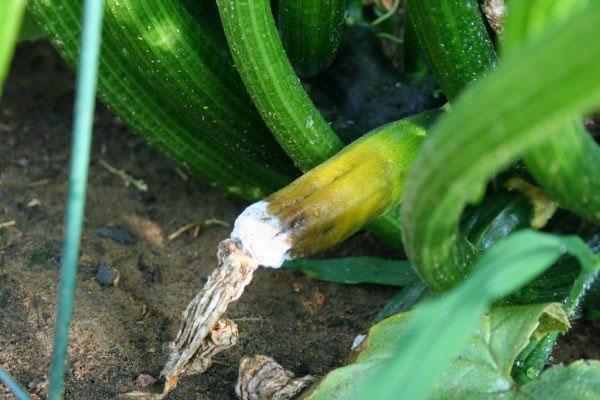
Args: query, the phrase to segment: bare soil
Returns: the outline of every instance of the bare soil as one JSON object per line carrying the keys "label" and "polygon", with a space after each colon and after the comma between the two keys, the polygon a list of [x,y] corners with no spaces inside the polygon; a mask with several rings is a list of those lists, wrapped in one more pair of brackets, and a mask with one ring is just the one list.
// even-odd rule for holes
{"label": "bare soil", "polygon": [[[69,399],[106,399],[134,390],[159,392],[163,387],[159,375],[167,356],[166,345],[177,332],[181,311],[201,287],[216,264],[216,245],[230,234],[227,228],[217,226],[203,229],[197,238],[187,233],[170,242],[166,237],[184,224],[214,217],[231,223],[245,206],[192,177],[185,181],[172,163],[127,129],[107,108],[98,103],[83,239],[69,349],[65,397]],[[52,338],[66,194],[74,77],[50,46],[43,42],[19,46],[0,106],[0,223],[14,221],[16,225],[0,229],[0,361],[32,394],[47,372],[52,348]],[[392,288],[368,285],[351,286],[321,282],[284,270],[260,270],[240,301],[230,308],[228,316],[236,321],[240,330],[240,344],[216,357],[215,364],[204,374],[183,379],[169,398],[176,399],[232,399],[240,358],[245,355],[266,354],[296,373],[320,376],[343,364],[355,336],[366,331],[370,320],[396,291]],[[600,324],[580,323],[564,341],[556,356],[558,361],[579,358],[600,358]],[[365,255],[399,256],[366,234],[359,234],[327,256]],[[125,186],[122,180],[102,166],[100,159],[148,183],[148,192]],[[98,235],[98,228],[119,227],[134,236],[134,244],[126,244]],[[118,286],[101,286],[95,275],[102,265],[119,272]],[[142,373],[158,379],[154,385],[141,388],[135,380]],[[0,399],[11,398],[6,389],[0,384]]]}

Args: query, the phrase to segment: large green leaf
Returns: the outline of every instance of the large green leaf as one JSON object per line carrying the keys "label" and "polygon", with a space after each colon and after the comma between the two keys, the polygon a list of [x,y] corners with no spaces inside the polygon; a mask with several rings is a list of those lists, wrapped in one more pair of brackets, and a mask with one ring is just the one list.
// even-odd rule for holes
{"label": "large green leaf", "polygon": [[3,84],[7,74],[9,65],[12,58],[15,43],[17,39],[25,7],[26,0],[2,0],[0,3],[0,96],[1,98]]}
{"label": "large green leaf", "polygon": [[[474,332],[470,335],[466,345],[458,356],[448,365],[428,399],[443,400],[578,400],[597,399],[600,395],[600,361],[579,361],[567,366],[559,366],[549,369],[537,379],[519,387],[511,377],[511,370],[518,351],[526,346],[531,337],[539,337],[554,329],[565,330],[568,326],[566,315],[558,303],[519,306],[499,307],[482,316]],[[393,356],[394,349],[400,342],[399,338],[405,329],[408,313],[402,313],[389,318],[372,327],[367,337],[362,343],[355,361],[351,365],[337,369],[327,375],[305,398],[313,400],[326,399],[353,399],[362,384],[378,372],[383,362]]]}
{"label": "large green leaf", "polygon": [[565,313],[559,303],[520,306],[500,307],[495,309],[490,313],[483,316],[480,322],[458,357],[449,364],[429,398],[442,399],[480,399],[493,395],[500,399],[516,386],[510,374],[515,360],[520,351],[527,346],[531,336],[538,338],[557,328],[564,331],[570,326]]}
{"label": "large green leaf", "polygon": [[558,366],[550,369],[543,373],[540,378],[523,386],[515,396],[515,400],[597,400],[600,396],[600,362],[596,360],[588,361],[579,360],[567,366]]}
{"label": "large green leaf", "polygon": [[[439,399],[481,399],[490,394],[504,395],[516,386],[510,374],[513,363],[520,350],[528,344],[532,335],[542,335],[558,325],[564,330],[569,326],[566,316],[558,303],[519,306],[497,307],[487,314],[483,315],[459,356],[450,363],[439,380],[430,398]],[[359,348],[360,352],[352,364],[335,370],[327,375],[307,398],[312,400],[329,399],[353,399],[360,387],[379,372],[384,362],[393,357],[396,348],[403,343],[401,338],[406,328],[409,313],[401,313],[386,319],[371,328],[368,335]]]}
{"label": "large green leaf", "polygon": [[[479,342],[477,338],[469,339],[473,333],[489,331],[489,335],[479,333],[479,337],[487,337],[493,352],[501,352],[504,359],[496,363],[496,383],[507,390],[512,362],[529,341],[531,335],[536,332],[535,337],[559,328],[564,330],[568,323],[564,312],[560,307],[532,305],[508,308],[494,311],[491,317],[480,318],[491,302],[512,292],[540,274],[565,253],[569,253],[578,259],[585,273],[594,273],[600,265],[600,261],[578,237],[560,237],[528,231],[520,231],[499,242],[488,250],[481,259],[472,275],[461,285],[443,296],[421,305],[415,310],[404,324],[406,313],[390,318],[374,327],[367,342],[367,348],[359,356],[356,363],[330,373],[311,395],[311,399],[338,398],[342,399],[363,398],[394,399],[400,396],[413,400],[425,398],[435,384],[444,381],[444,371],[448,371],[448,364],[458,356],[464,347],[463,353],[474,359],[486,360],[485,353],[469,352],[472,345]],[[492,381],[493,373],[488,379]]]}

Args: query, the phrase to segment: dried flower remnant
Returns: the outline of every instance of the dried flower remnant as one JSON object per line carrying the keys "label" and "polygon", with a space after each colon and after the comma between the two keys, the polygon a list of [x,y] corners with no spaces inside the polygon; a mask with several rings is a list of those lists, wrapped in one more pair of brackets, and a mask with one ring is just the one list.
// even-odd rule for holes
{"label": "dried flower remnant", "polygon": [[315,377],[308,375],[301,378],[295,378],[293,373],[285,369],[273,359],[269,357],[261,355],[255,355],[250,357],[244,357],[240,364],[238,380],[235,389],[236,394],[240,400],[284,400],[293,398],[315,381]]}
{"label": "dried flower remnant", "polygon": [[506,8],[504,0],[485,0],[481,7],[483,12],[487,19],[489,24],[493,28],[496,33],[501,33],[504,20],[506,13]]}
{"label": "dried flower remnant", "polygon": [[242,251],[238,242],[230,238],[219,243],[218,254],[219,268],[213,271],[201,292],[190,302],[183,314],[182,322],[177,337],[171,345],[171,352],[168,360],[161,374],[166,377],[165,394],[173,389],[181,377],[187,374],[202,373],[210,366],[212,356],[218,352],[234,345],[238,337],[237,326],[231,320],[220,320],[230,303],[236,301],[242,294],[246,285],[252,280],[253,273],[259,265]]}

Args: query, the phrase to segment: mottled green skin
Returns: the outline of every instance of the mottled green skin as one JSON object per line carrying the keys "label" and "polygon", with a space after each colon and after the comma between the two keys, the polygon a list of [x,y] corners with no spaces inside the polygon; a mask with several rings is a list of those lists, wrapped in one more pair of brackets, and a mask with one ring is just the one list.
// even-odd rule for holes
{"label": "mottled green skin", "polygon": [[[101,98],[132,129],[194,173],[229,193],[251,200],[258,199],[285,185],[290,179],[276,170],[274,166],[289,165],[289,161],[269,133],[247,95],[230,59],[217,49],[215,29],[204,28],[195,21],[178,0],[155,0],[151,2],[132,0],[107,0],[100,61],[98,89]],[[80,0],[61,0],[59,4],[41,0],[35,0],[29,3],[37,20],[59,52],[71,66],[76,66],[81,4]]]}
{"label": "mottled green skin", "polygon": [[[442,291],[453,287],[468,275],[479,253],[463,236],[459,230],[459,222],[463,209],[468,203],[480,198],[488,180],[533,146],[544,142],[552,133],[547,127],[562,123],[567,117],[588,112],[600,105],[600,79],[596,68],[600,60],[600,46],[596,39],[600,22],[600,3],[595,3],[572,17],[565,24],[549,28],[542,38],[537,38],[505,57],[497,68],[468,89],[454,103],[451,111],[435,126],[423,145],[409,172],[402,208],[404,243],[411,260],[424,280],[435,290]],[[524,77],[540,76],[543,72],[543,79],[529,79],[524,86]],[[587,52],[579,51],[582,46]]]}
{"label": "mottled green skin", "polygon": [[[321,115],[309,98],[284,51],[275,23],[268,0],[217,0],[220,14],[229,46],[238,70],[251,97],[272,133],[285,151],[302,171],[307,171],[327,160],[343,148],[342,142]],[[369,225],[368,229],[388,243],[401,248],[400,224],[397,209],[390,212],[378,218]]]}
{"label": "mottled green skin", "polygon": [[295,69],[301,76],[310,77],[318,74],[330,65],[334,58],[340,42],[345,14],[348,4],[348,0],[279,0],[279,26],[282,40],[286,53]]}
{"label": "mottled green skin", "polygon": [[419,42],[429,61],[430,68],[448,99],[454,99],[464,88],[468,84],[476,80],[495,63],[495,54],[492,42],[488,36],[480,9],[477,0],[407,0],[407,12],[409,20],[416,32]]}

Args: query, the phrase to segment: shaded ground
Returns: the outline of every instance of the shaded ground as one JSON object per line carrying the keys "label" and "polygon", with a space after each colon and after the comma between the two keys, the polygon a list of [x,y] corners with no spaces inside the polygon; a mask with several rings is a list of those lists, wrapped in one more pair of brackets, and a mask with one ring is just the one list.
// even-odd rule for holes
{"label": "shaded ground", "polygon": [[[65,398],[80,399],[114,398],[117,394],[145,388],[136,387],[134,380],[143,373],[158,377],[166,357],[166,343],[176,335],[181,311],[203,284],[215,264],[216,244],[230,233],[227,227],[209,227],[196,238],[186,234],[171,242],[166,237],[184,224],[215,217],[231,223],[243,206],[194,179],[184,180],[171,163],[135,136],[101,104],[96,113],[95,134],[86,217],[71,338]],[[0,362],[25,386],[35,386],[47,370],[51,351],[56,282],[58,278],[63,215],[65,203],[69,141],[74,78],[50,47],[43,43],[19,47],[0,107],[0,223],[15,220],[15,226],[0,229]],[[229,317],[237,321],[240,331],[240,344],[218,356],[212,368],[202,375],[184,379],[173,393],[172,399],[231,399],[240,357],[254,353],[267,354],[298,374],[320,375],[342,364],[356,335],[365,331],[371,319],[396,290],[366,285],[348,286],[320,282],[286,271],[259,270],[243,298],[230,309]],[[564,340],[556,353],[556,362],[584,358],[600,358],[600,324],[580,322]],[[364,233],[330,253],[335,256],[358,255],[395,255]],[[148,183],[147,193],[125,186],[121,180],[101,165],[100,159]],[[98,235],[96,231],[105,226],[120,227],[133,235],[135,243],[128,245]],[[95,276],[102,264],[120,271],[118,287],[102,287]],[[0,399],[9,398],[5,389],[0,385]],[[160,381],[149,390],[161,391]]]}
{"label": "shaded ground", "polygon": [[[89,399],[113,398],[119,393],[140,389],[132,383],[141,372],[158,377],[166,356],[165,344],[175,336],[181,311],[200,288],[215,265],[216,244],[228,236],[228,228],[209,227],[196,238],[186,234],[171,242],[166,237],[184,224],[208,218],[218,218],[231,223],[243,206],[194,179],[183,181],[171,163],[130,132],[103,106],[97,107],[94,142],[86,215],[67,373],[66,398]],[[24,386],[33,385],[46,373],[51,352],[56,282],[58,278],[63,215],[65,199],[74,77],[48,45],[42,44],[20,46],[0,106],[0,223],[15,220],[15,226],[0,229],[0,361]],[[369,286],[354,287],[318,282],[288,271],[260,270],[242,300],[231,308],[229,315],[240,327],[240,344],[218,356],[215,364],[206,374],[183,380],[173,394],[172,399],[234,399],[233,388],[241,356],[257,353],[271,356],[296,373],[319,375],[343,363],[354,337],[368,328],[369,320],[393,293],[394,289]],[[334,253],[339,254],[383,254],[370,237],[361,235]],[[147,182],[148,193],[125,187],[122,180],[100,164],[101,159]],[[98,236],[96,229],[109,225],[123,228],[136,238],[132,246]],[[102,287],[94,277],[101,263],[120,271],[119,287]],[[0,386],[0,398],[7,393]],[[158,383],[151,390],[160,391]]]}

